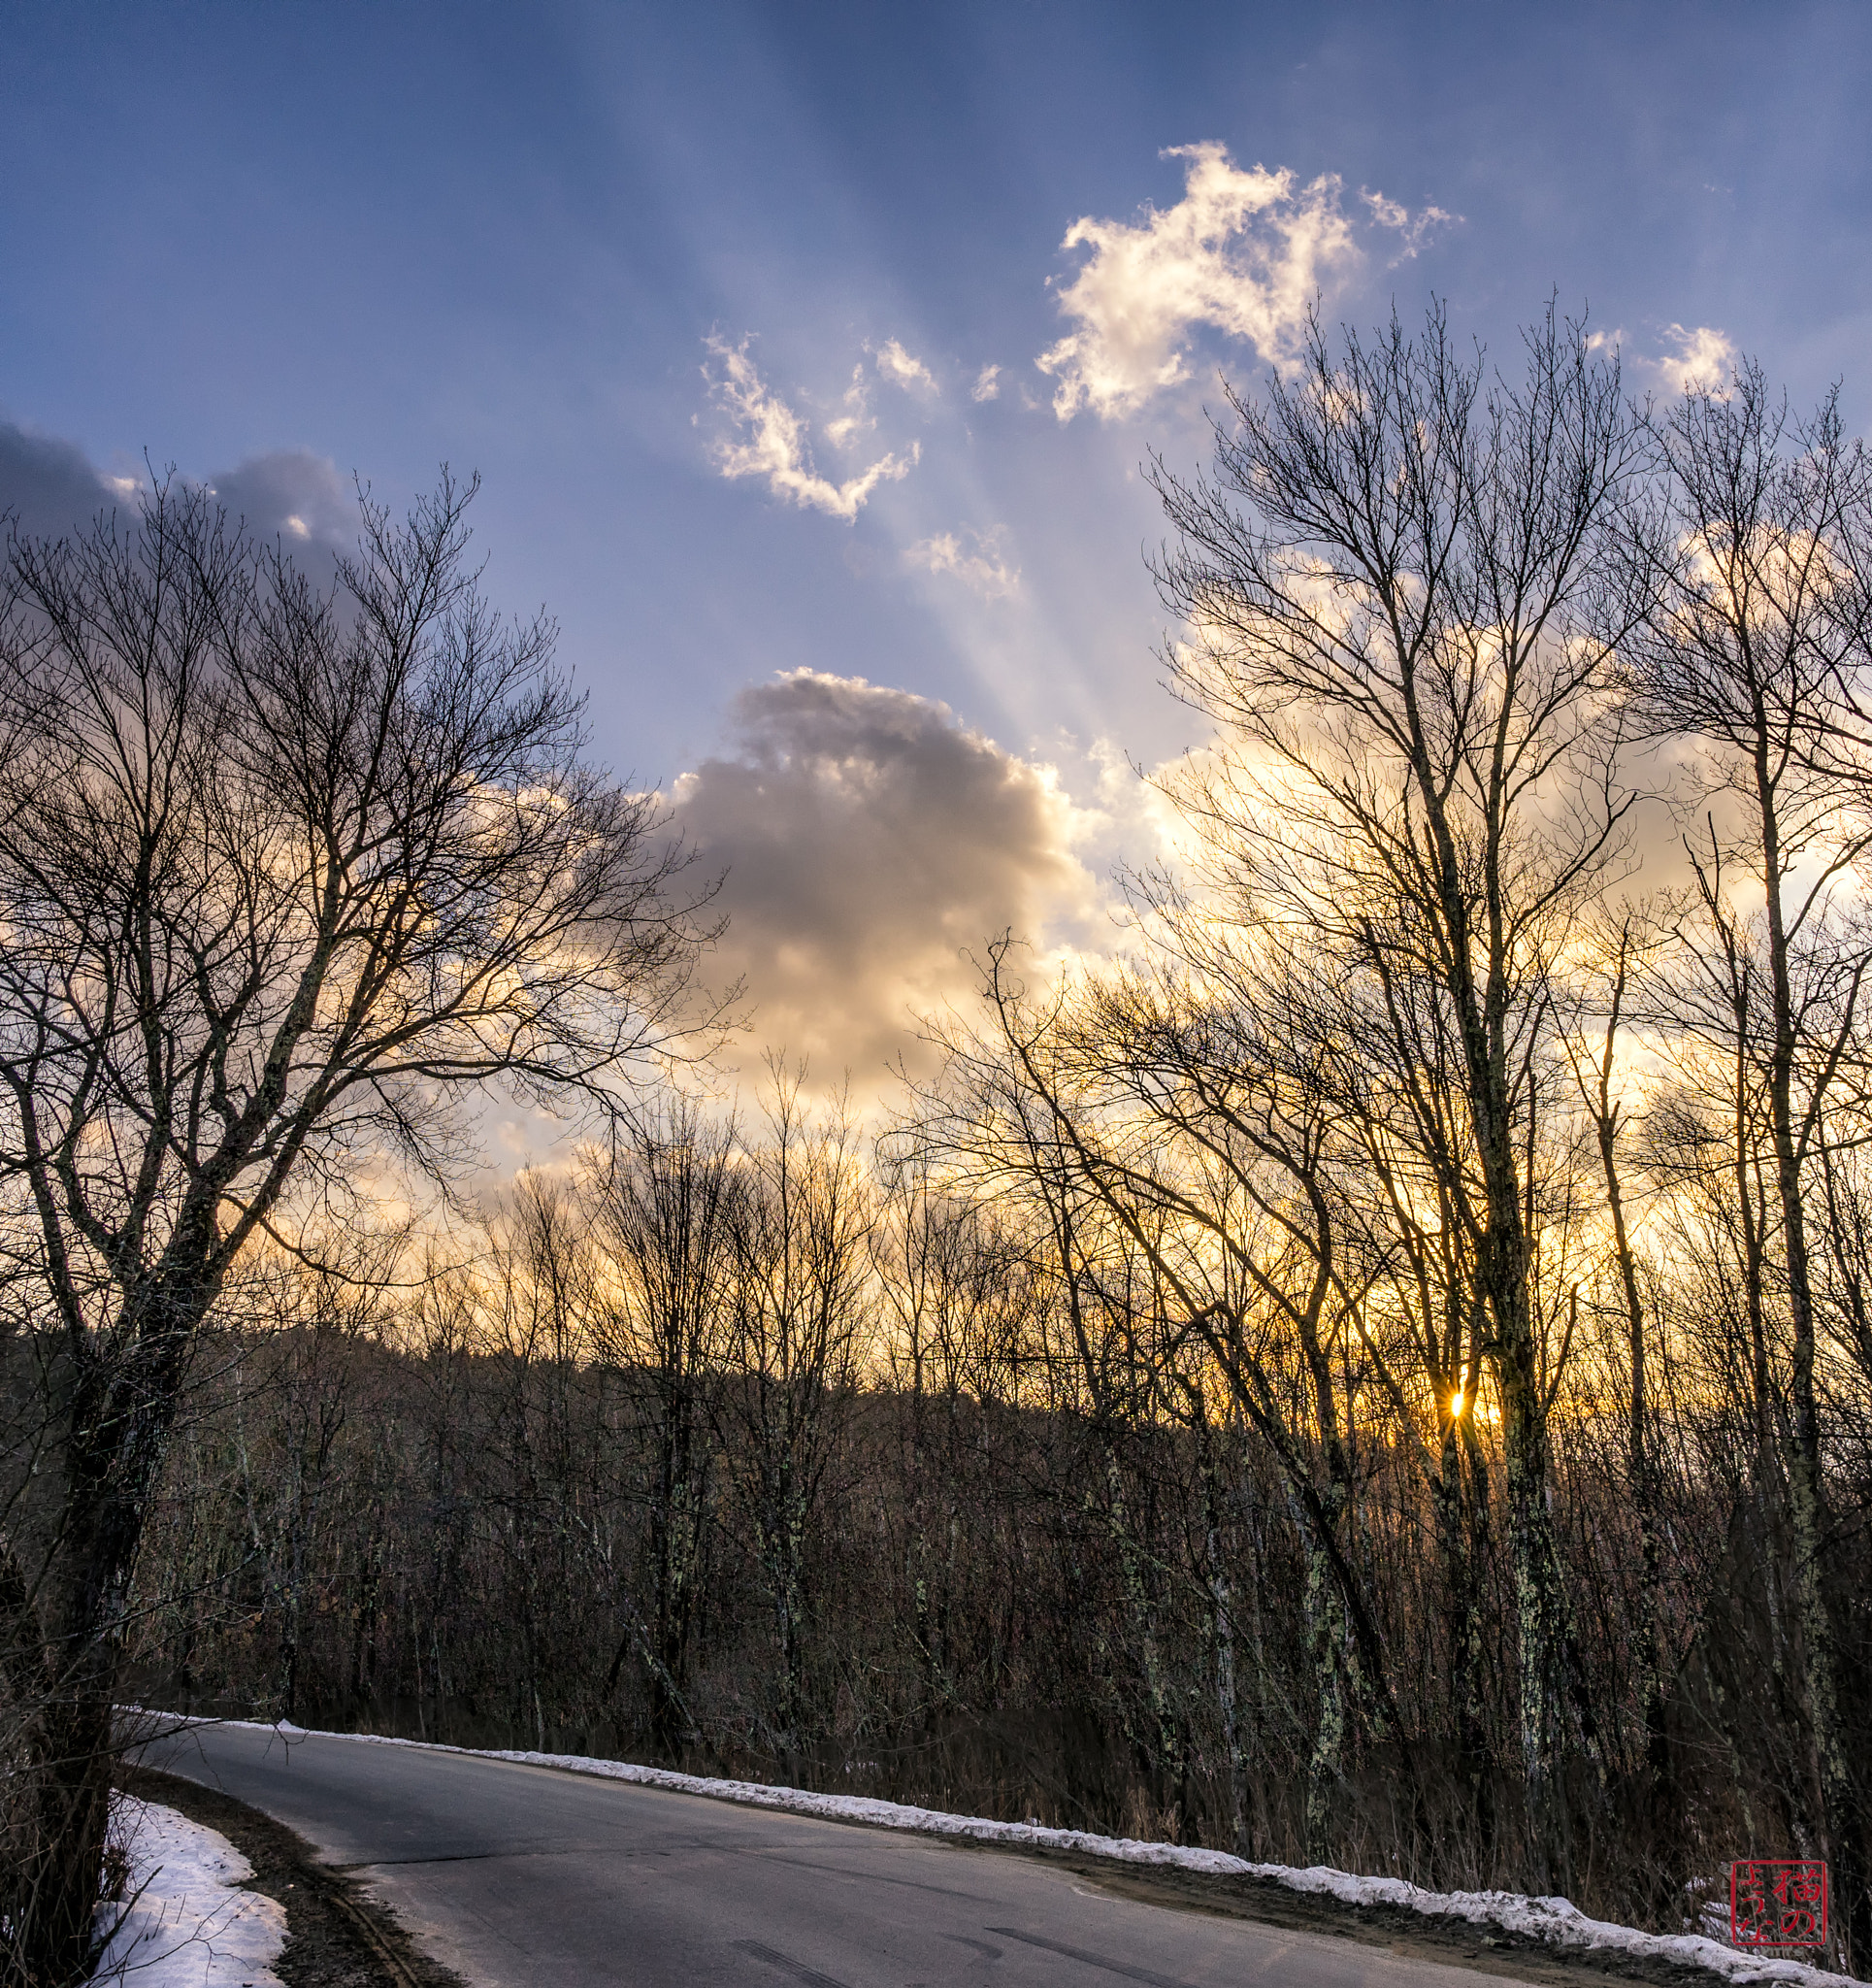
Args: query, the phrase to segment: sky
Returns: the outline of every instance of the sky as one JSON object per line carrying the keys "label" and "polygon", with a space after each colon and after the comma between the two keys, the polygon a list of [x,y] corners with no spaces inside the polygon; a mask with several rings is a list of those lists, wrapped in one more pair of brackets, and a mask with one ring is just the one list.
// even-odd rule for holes
{"label": "sky", "polygon": [[1618,342],[1633,384],[1660,388],[1751,352],[1802,402],[1840,380],[1850,424],[1866,424],[1872,318],[1872,13],[1863,5],[1453,6],[641,5],[102,6],[0,9],[0,498],[29,529],[61,530],[156,463],[209,482],[258,530],[331,541],[348,530],[353,476],[402,505],[450,464],[484,480],[473,515],[495,601],[558,617],[562,659],[588,692],[595,756],[666,794],[690,842],[725,873],[730,930],[709,973],[747,980],[757,1044],[870,1083],[907,1041],[912,1015],[967,991],[966,949],[1010,924],[1046,948],[1096,948],[1110,930],[1111,868],[1156,854],[1155,814],[1134,774],[1202,741],[1158,681],[1165,622],[1144,561],[1163,534],[1143,467],[1199,468],[1222,377],[1249,388],[1288,359],[1308,301],[1356,325],[1444,300],[1455,328],[1511,365],[1518,327],[1554,297]]}

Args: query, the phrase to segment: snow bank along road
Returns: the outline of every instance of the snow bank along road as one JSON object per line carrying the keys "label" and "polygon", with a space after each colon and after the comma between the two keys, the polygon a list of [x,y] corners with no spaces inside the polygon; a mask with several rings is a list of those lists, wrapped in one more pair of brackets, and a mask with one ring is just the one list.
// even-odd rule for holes
{"label": "snow bank along road", "polygon": [[117,1797],[115,1801],[114,1833],[129,1851],[131,1904],[99,1907],[99,1923],[115,1931],[93,1974],[98,1981],[133,1980],[136,1988],[281,1988],[271,1968],[287,1938],[286,1912],[274,1899],[241,1887],[253,1873],[251,1866],[224,1838],[163,1806]]}
{"label": "snow bank along road", "polygon": [[1477,1972],[1391,1954],[1369,1945],[1105,1897],[1091,1880],[1019,1857],[960,1850],[947,1843],[473,1755],[246,1727],[195,1728],[146,1747],[145,1763],[213,1783],[293,1827],[334,1864],[358,1870],[432,1956],[484,1988],[566,1988],[601,1983],[890,1988],[981,1983],[981,1988],[1064,1988],[1131,1982],[1161,1988],[1482,1988]]}

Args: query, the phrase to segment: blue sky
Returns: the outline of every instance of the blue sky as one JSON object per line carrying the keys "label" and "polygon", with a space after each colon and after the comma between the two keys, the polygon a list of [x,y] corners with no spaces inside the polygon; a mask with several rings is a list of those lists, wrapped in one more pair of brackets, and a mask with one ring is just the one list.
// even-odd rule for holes
{"label": "blue sky", "polygon": [[[119,476],[149,455],[243,492],[264,523],[266,490],[329,529],[334,480],[357,470],[394,500],[425,486],[443,458],[486,480],[476,516],[498,600],[556,613],[606,759],[682,800],[697,837],[768,880],[732,963],[771,985],[770,1010],[820,1054],[873,1062],[906,1002],[939,988],[971,924],[1096,919],[1100,875],[1140,821],[1117,791],[1113,753],[1157,761],[1191,739],[1155,682],[1162,620],[1140,556],[1159,531],[1136,469],[1151,448],[1194,468],[1218,367],[1248,382],[1281,355],[1280,285],[1322,283],[1330,315],[1359,320],[1444,296],[1456,325],[1502,352],[1551,290],[1611,332],[1659,384],[1685,351],[1753,350],[1803,400],[1841,378],[1856,427],[1868,405],[1872,17],[1865,7],[1073,7],[1068,6],[8,7],[0,62],[0,420]],[[941,763],[950,841],[968,841],[952,804],[975,776],[1031,804],[1032,861],[1002,845],[921,884],[934,906],[923,964],[881,972],[863,888],[842,937],[820,931],[829,891],[785,883],[846,863],[857,844],[911,847],[924,832],[902,772]],[[1254,168],[1293,175],[1289,190],[1180,263],[1169,239],[1204,160],[1223,195],[1250,200]],[[868,679],[877,699],[775,688],[776,672]],[[1128,352],[1113,342],[1140,309],[1169,327]],[[1209,300],[1180,317],[1166,297],[1194,279]],[[831,983],[866,988],[810,1025]]]}

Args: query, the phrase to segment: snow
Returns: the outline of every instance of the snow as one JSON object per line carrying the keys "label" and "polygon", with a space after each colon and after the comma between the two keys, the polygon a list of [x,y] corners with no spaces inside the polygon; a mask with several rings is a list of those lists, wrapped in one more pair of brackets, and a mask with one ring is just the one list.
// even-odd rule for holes
{"label": "snow", "polygon": [[[1048,1849],[1219,1875],[1244,1875],[1273,1881],[1297,1892],[1326,1895],[1354,1907],[1380,1905],[1412,1910],[1424,1916],[1460,1919],[1483,1930],[1537,1940],[1561,1949],[1611,1950],[1710,1971],[1736,1984],[1798,1983],[1798,1988],[1863,1988],[1849,1978],[1800,1962],[1747,1953],[1699,1935],[1656,1935],[1589,1917],[1563,1897],[1530,1897],[1502,1891],[1438,1893],[1393,1877],[1360,1875],[1326,1867],[1299,1868],[1255,1863],[1216,1850],[1107,1837],[1028,1823],[1002,1822],[867,1798],[694,1775],[623,1762],[529,1751],[462,1748],[379,1735],[318,1735],[371,1744],[412,1746],[573,1772],[602,1778],[834,1820],[983,1842]],[[286,1741],[313,1736],[290,1723],[230,1722],[274,1731]]]}
{"label": "snow", "polygon": [[121,1796],[114,1800],[113,1836],[128,1849],[131,1872],[125,1896],[135,1903],[99,1906],[99,1931],[118,1924],[92,1975],[93,1982],[122,1982],[125,1988],[282,1988],[272,1969],[286,1939],[286,1915],[276,1901],[238,1887],[253,1874],[250,1865],[226,1839],[166,1806]]}

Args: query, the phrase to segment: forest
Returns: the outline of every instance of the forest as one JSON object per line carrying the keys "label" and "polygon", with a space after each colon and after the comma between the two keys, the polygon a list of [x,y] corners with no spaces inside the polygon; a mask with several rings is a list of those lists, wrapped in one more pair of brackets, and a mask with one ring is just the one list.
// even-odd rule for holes
{"label": "forest", "polygon": [[[1832,1967],[1871,1961],[1872,924],[1872,468],[1830,399],[1796,413],[1751,363],[1725,388],[1635,402],[1607,348],[1550,310],[1510,355],[1467,351],[1441,315],[1360,336],[1318,324],[1294,369],[1227,398],[1204,472],[1153,466],[1168,536],[1152,571],[1172,629],[1157,662],[1208,743],[1154,774],[1170,853],[1129,874],[1112,953],[1065,963],[983,933],[975,1003],[924,1018],[922,1055],[873,1112],[777,1055],[739,1091],[725,1077],[735,1017],[697,1005],[709,886],[662,838],[654,804],[593,774],[546,629],[494,618],[465,563],[467,489],[447,482],[405,526],[366,507],[361,551],[324,590],[181,485],[155,487],[136,530],[11,545],[0,665],[0,1523],[1,1981],[49,1982],[88,1922],[121,1704],[647,1761],[1467,1887],[1563,1893],[1590,1912],[1662,1931],[1699,1930],[1736,1857],[1824,1857],[1833,1874]],[[503,1086],[585,1118],[578,1158],[470,1196],[478,1098]]]}

